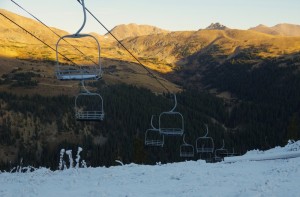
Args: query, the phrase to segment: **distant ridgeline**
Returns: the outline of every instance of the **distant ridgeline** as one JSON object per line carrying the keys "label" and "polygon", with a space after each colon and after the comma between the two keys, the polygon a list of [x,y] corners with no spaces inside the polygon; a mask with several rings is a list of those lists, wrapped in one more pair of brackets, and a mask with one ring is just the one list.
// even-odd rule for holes
{"label": "distant ridgeline", "polygon": [[[179,147],[182,142],[182,137],[167,137],[164,148],[144,147],[144,133],[150,126],[149,122],[152,114],[157,115],[164,111],[171,109],[173,105],[170,95],[158,96],[148,90],[126,85],[103,86],[99,83],[90,84],[100,89],[105,99],[105,111],[107,118],[102,122],[76,122],[74,116],[74,98],[66,96],[47,97],[37,96],[17,96],[6,93],[0,93],[0,123],[1,170],[8,169],[18,165],[22,158],[23,165],[44,166],[57,169],[61,148],[73,149],[74,155],[79,146],[84,149],[80,157],[92,166],[107,165],[105,166],[116,165],[115,160],[119,160],[125,163],[155,164],[157,162],[173,162],[182,160],[179,156]],[[292,113],[290,109],[280,106],[271,100],[270,103],[241,102],[237,104],[230,104],[207,93],[187,90],[177,95],[178,103],[178,110],[183,114],[185,122],[186,141],[194,145],[196,138],[205,134],[204,124],[208,124],[210,135],[214,140],[217,148],[221,146],[222,139],[225,139],[225,145],[230,151],[233,147],[239,155],[250,149],[257,148],[263,149],[286,143],[287,134],[292,135],[299,130],[299,113]],[[198,159],[198,155],[192,159]]]}

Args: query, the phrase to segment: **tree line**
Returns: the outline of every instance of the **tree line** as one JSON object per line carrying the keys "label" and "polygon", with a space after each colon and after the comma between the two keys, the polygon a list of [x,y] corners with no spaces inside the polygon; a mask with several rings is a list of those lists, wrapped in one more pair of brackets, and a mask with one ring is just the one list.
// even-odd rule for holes
{"label": "tree line", "polygon": [[[38,95],[32,96],[18,96],[7,93],[0,93],[0,119],[2,123],[0,129],[0,146],[17,148],[17,155],[16,160],[11,162],[3,161],[0,166],[2,170],[18,164],[22,157],[24,165],[45,166],[57,170],[60,149],[72,149],[75,155],[78,146],[83,147],[82,157],[91,166],[107,166],[116,165],[115,160],[120,160],[124,163],[154,164],[158,162],[166,163],[185,160],[179,157],[179,147],[183,142],[181,137],[165,137],[165,144],[163,148],[144,146],[145,131],[150,127],[150,120],[152,115],[158,115],[162,112],[170,110],[174,106],[173,96],[168,94],[158,95],[146,89],[123,84],[117,85],[107,85],[102,82],[88,84],[97,88],[104,100],[105,119],[100,122],[77,122],[74,117],[74,98],[65,95],[50,97],[46,97]],[[216,148],[221,147],[223,138],[225,141],[225,145],[230,151],[234,148],[237,153],[242,154],[253,148],[265,149],[279,145],[285,144],[289,136],[297,133],[299,116],[295,111],[289,119],[287,114],[291,114],[290,108],[276,105],[266,102],[256,103],[249,101],[240,101],[236,104],[229,105],[227,101],[219,98],[204,91],[186,90],[177,94],[178,105],[176,111],[181,112],[184,118],[186,138],[187,143],[195,145],[196,138],[205,135],[205,123],[209,129],[209,135],[214,139]],[[57,141],[50,141],[54,135]],[[199,159],[198,155],[191,159]],[[66,136],[71,136],[69,140]],[[58,140],[62,138],[67,140]]]}

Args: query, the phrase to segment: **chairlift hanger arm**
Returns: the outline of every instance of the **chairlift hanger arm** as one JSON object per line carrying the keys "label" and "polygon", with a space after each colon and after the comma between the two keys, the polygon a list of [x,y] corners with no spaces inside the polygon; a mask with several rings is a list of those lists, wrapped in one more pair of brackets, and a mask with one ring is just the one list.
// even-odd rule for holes
{"label": "chairlift hanger arm", "polygon": [[[84,2],[84,0],[80,0],[82,1],[79,3],[82,5],[84,16],[84,18],[82,26],[80,28],[75,34],[76,35],[80,34],[81,31],[84,27],[86,23],[86,10]],[[79,0],[77,0],[79,1],[81,1]]]}
{"label": "chairlift hanger arm", "polygon": [[170,111],[170,112],[174,112],[175,108],[176,110],[177,104],[177,99],[176,94],[172,94],[174,95],[174,106]]}
{"label": "chairlift hanger arm", "polygon": [[209,131],[208,130],[208,126],[209,125],[205,124],[206,130],[206,135],[205,133],[204,137],[207,137]]}
{"label": "chairlift hanger arm", "polygon": [[223,144],[221,148],[222,149],[226,148],[225,147],[225,143],[223,138]]}
{"label": "chairlift hanger arm", "polygon": [[185,133],[183,136],[183,143],[186,144],[187,144],[185,140]]}
{"label": "chairlift hanger arm", "polygon": [[89,94],[92,93],[88,90],[87,89],[85,86],[84,80],[81,80],[81,85],[85,92]]}
{"label": "chairlift hanger arm", "polygon": [[225,150],[225,146],[224,139],[222,141],[222,147],[218,149],[215,150]]}
{"label": "chairlift hanger arm", "polygon": [[152,129],[158,129],[154,127],[153,122],[154,115],[152,115],[151,118],[151,125]]}

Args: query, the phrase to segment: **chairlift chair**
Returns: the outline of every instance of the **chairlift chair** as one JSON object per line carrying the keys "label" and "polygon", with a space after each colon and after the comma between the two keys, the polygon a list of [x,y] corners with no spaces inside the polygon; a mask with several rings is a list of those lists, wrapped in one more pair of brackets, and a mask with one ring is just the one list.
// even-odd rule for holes
{"label": "chairlift chair", "polygon": [[155,128],[153,125],[153,117],[154,117],[152,114],[151,121],[151,128],[146,130],[145,135],[145,145],[148,146],[158,146],[163,147],[164,143],[164,135],[161,134],[159,130],[160,129]]}
{"label": "chairlift chair", "polygon": [[82,92],[77,95],[75,99],[75,116],[76,120],[81,121],[100,121],[104,119],[103,100],[100,94],[96,93],[92,93],[87,90],[84,85],[84,81],[82,81],[82,86],[84,90],[84,92]]}
{"label": "chairlift chair", "polygon": [[223,139],[223,144],[221,148],[215,150],[215,154],[214,159],[215,162],[219,162],[224,160],[224,157],[228,156],[228,152],[226,148],[225,150],[225,144]]}
{"label": "chairlift chair", "polygon": [[228,157],[232,157],[237,155],[237,154],[234,149],[235,148],[232,148],[232,152],[228,152]]}
{"label": "chairlift chair", "polygon": [[208,127],[205,123],[206,130],[206,134],[204,136],[200,137],[199,136],[196,140],[196,152],[199,153],[208,153],[212,154],[214,151],[214,142],[212,137],[207,137],[209,130],[208,131]]}
{"label": "chairlift chair", "polygon": [[[100,60],[100,45],[98,41],[93,35],[87,34],[80,34],[80,31],[84,28],[86,21],[86,11],[84,3],[84,0],[80,0],[82,1],[82,4],[84,16],[84,20],[82,25],[78,31],[74,34],[62,36],[57,42],[56,45],[56,63],[55,74],[58,80],[86,80],[91,79],[96,80],[102,77],[102,72]],[[61,48],[60,42],[63,40],[68,39],[78,39],[85,38],[88,37],[92,38],[95,42],[97,46],[98,51],[97,55],[98,63],[95,65],[78,65],[80,66],[71,65],[65,66],[67,65],[62,65],[59,61],[59,48]]]}
{"label": "chairlift chair", "polygon": [[162,112],[159,116],[159,130],[162,135],[171,135],[169,136],[183,135],[184,131],[184,120],[182,114],[179,112],[174,111],[177,106],[177,101],[175,93],[174,95],[175,104],[174,106],[171,110],[166,112]]}
{"label": "chairlift chair", "polygon": [[194,157],[194,146],[190,144],[187,144],[185,140],[185,133],[183,136],[183,143],[180,147],[180,157]]}

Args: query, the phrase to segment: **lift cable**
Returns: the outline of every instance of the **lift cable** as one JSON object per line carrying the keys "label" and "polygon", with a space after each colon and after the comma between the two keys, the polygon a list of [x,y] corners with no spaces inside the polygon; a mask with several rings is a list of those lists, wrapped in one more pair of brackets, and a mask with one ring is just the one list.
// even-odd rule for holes
{"label": "lift cable", "polygon": [[[117,39],[110,30],[108,30],[104,24],[100,22],[98,18],[86,7],[85,6],[86,12],[87,10],[89,14],[104,28],[118,43],[133,57],[154,79],[169,93],[170,93],[169,89],[149,70],[151,69],[148,69],[145,65],[141,63],[141,61],[126,48],[122,43],[122,42]],[[76,0],[81,4],[83,4],[79,1],[81,0]]]}
{"label": "lift cable", "polygon": [[[48,44],[46,43],[42,40],[33,34],[17,23],[2,13],[0,13],[2,16],[17,26],[23,30],[27,33],[30,34],[30,35],[38,40],[48,47],[52,49],[53,51],[57,51],[55,49]],[[60,55],[73,64],[77,66],[78,66],[77,64],[68,58],[64,55],[59,52],[58,52]]]}
{"label": "lift cable", "polygon": [[[47,28],[53,33],[60,38],[61,36],[58,34],[43,22],[35,16],[28,11],[23,7],[17,3],[13,0],[10,1],[12,2],[27,13],[34,18],[39,22],[45,26]],[[95,65],[99,65],[97,63],[87,56],[80,50],[76,47],[67,41],[68,40],[63,39],[65,42],[71,46],[80,53],[84,56],[88,58],[88,60],[89,60],[95,64]]]}

